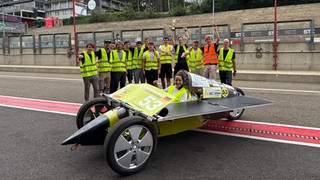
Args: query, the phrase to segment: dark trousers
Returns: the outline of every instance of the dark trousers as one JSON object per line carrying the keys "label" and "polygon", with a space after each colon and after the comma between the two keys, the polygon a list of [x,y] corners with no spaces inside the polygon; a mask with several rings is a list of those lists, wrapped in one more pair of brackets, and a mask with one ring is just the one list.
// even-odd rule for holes
{"label": "dark trousers", "polygon": [[187,62],[179,62],[175,64],[174,71],[174,77],[179,70],[184,70],[189,71],[189,68]]}
{"label": "dark trousers", "polygon": [[93,88],[94,98],[95,98],[99,96],[98,85],[98,75],[94,75],[94,76],[87,77],[83,77],[84,87],[84,95],[85,101],[89,101],[90,87],[91,84]]}
{"label": "dark trousers", "polygon": [[156,80],[158,80],[158,70],[145,70],[145,76],[147,80],[147,83],[153,85],[153,82]]}
{"label": "dark trousers", "polygon": [[125,86],[126,82],[126,72],[111,72],[111,82],[110,93],[112,93],[118,90],[119,84],[120,82],[120,88],[123,88]]}
{"label": "dark trousers", "polygon": [[232,71],[219,71],[219,74],[221,83],[227,84],[232,86]]}
{"label": "dark trousers", "polygon": [[127,70],[127,78],[129,83],[132,83],[133,77],[133,70]]}

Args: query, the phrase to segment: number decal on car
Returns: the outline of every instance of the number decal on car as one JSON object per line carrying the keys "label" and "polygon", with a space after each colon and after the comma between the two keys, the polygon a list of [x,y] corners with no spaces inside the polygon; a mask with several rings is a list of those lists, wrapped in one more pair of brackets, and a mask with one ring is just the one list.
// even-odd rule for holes
{"label": "number decal on car", "polygon": [[163,104],[163,102],[157,99],[152,96],[148,96],[142,100],[141,100],[137,103],[142,106],[146,109],[150,111],[155,110],[155,109]]}

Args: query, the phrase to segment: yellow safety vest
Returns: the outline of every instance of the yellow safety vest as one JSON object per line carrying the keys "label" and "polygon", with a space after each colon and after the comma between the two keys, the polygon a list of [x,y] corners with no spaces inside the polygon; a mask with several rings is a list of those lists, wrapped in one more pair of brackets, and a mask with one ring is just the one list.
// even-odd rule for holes
{"label": "yellow safety vest", "polygon": [[[178,61],[178,55],[180,54],[178,54],[180,50],[180,45],[177,45],[176,53],[175,58],[175,63],[179,62]],[[183,47],[185,53],[186,51],[187,50],[185,45],[181,46]]]}
{"label": "yellow safety vest", "polygon": [[[182,97],[187,91],[183,86],[175,95],[175,100],[174,98],[173,102],[180,102]],[[169,86],[168,91],[169,94],[173,95],[173,94],[175,87],[176,86],[173,85]]]}
{"label": "yellow safety vest", "polygon": [[125,72],[126,70],[126,52],[122,50],[121,49],[122,53],[122,58],[120,61],[119,55],[117,51],[118,50],[114,50],[112,51],[113,55],[113,59],[112,64],[111,62],[112,67],[111,71],[114,72]]}
{"label": "yellow safety vest", "polygon": [[135,69],[133,65],[133,58],[132,53],[129,49],[127,55],[127,70],[130,70]]}
{"label": "yellow safety vest", "polygon": [[108,59],[107,53],[105,49],[106,48],[101,48],[101,59],[99,59],[97,64],[98,70],[98,72],[110,72],[111,70],[111,63],[110,63],[112,60],[112,53],[110,53],[110,57],[109,58],[111,59]]}
{"label": "yellow safety vest", "polygon": [[143,49],[142,47],[139,51],[137,47],[134,48],[133,58],[132,65],[133,69],[140,68],[142,68],[143,54]]}
{"label": "yellow safety vest", "polygon": [[88,77],[93,76],[98,74],[95,58],[95,54],[93,50],[91,53],[91,60],[89,54],[88,55],[87,51],[83,51],[84,57],[84,62],[83,64],[81,60],[80,63],[80,70],[82,77]]}
{"label": "yellow safety vest", "polygon": [[231,71],[233,70],[233,66],[232,59],[234,51],[232,48],[229,48],[229,50],[224,60],[223,55],[224,48],[220,48],[219,53],[218,59],[219,61],[219,70],[224,71]]}
{"label": "yellow safety vest", "polygon": [[191,72],[195,72],[197,69],[201,69],[203,66],[202,56],[203,54],[201,49],[199,48],[197,49],[197,53],[196,55],[194,49],[191,50],[189,55],[187,56],[187,60],[189,67],[189,68]]}
{"label": "yellow safety vest", "polygon": [[150,54],[149,50],[145,52],[146,58],[145,70],[157,70],[158,68],[158,62],[157,58],[159,54],[158,51],[154,51],[154,56],[153,60],[151,60],[150,55]]}
{"label": "yellow safety vest", "polygon": [[[161,52],[160,56],[160,60],[161,64],[171,64],[172,62],[172,55],[167,55],[163,52]],[[162,44],[161,49],[165,51],[169,51],[171,49],[171,45],[168,44],[167,46],[163,45]]]}

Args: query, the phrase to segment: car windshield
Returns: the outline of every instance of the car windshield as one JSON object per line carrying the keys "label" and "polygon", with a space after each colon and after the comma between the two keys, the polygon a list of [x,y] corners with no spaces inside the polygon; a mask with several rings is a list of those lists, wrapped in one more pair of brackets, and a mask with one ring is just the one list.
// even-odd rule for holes
{"label": "car windshield", "polygon": [[191,81],[188,82],[191,82],[191,87],[197,88],[199,87],[203,87],[218,86],[219,83],[217,81],[210,79],[208,79],[202,76],[192,73],[188,72],[188,77],[189,77]]}

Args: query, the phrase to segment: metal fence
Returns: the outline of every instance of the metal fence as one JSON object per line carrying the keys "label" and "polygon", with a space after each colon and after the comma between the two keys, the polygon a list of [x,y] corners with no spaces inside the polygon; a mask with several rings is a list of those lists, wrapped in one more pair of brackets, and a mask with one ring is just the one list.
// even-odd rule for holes
{"label": "metal fence", "polygon": [[[293,21],[277,21],[277,43],[309,43],[309,50],[314,50],[314,46],[315,40],[314,41],[315,33],[314,20],[295,20]],[[245,23],[241,24],[241,32],[234,34],[236,39],[240,40],[240,50],[243,51],[245,50],[245,44],[250,44],[273,43],[274,41],[273,36],[274,38],[274,22],[254,22],[252,23]]]}
{"label": "metal fence", "polygon": [[[163,37],[167,36],[171,39],[171,31],[167,31],[162,28],[157,29],[145,29],[123,30],[119,32],[106,31],[86,32],[77,32],[77,42],[74,42],[70,33],[40,34],[37,36],[30,35],[10,36],[4,38],[0,38],[0,47],[2,51],[0,49],[0,54],[22,54],[26,53],[43,54],[57,54],[66,53],[71,56],[72,51],[74,47],[74,43],[76,43],[78,48],[84,48],[89,43],[94,43],[98,48],[103,46],[104,40],[113,40],[117,38],[123,41],[130,41],[132,45],[137,41],[141,40],[142,42],[145,37],[149,37],[154,42],[157,47],[162,44]],[[255,23],[245,23],[241,24],[241,32],[231,32],[229,24],[224,24],[218,25],[219,33],[221,41],[226,38],[230,39],[235,44],[240,44],[240,50],[244,52],[246,44],[250,44],[273,43],[273,22],[259,22]],[[315,44],[316,42],[320,42],[320,29],[314,28],[315,24],[313,20],[298,20],[294,21],[278,21],[278,43],[291,43],[295,42],[308,43],[310,46],[310,50],[314,50]],[[191,26],[187,27],[190,37],[190,45],[193,40],[200,40],[203,45],[204,43],[204,37],[209,34],[214,35],[212,26]],[[185,27],[176,27],[174,34],[175,38],[179,36],[186,37]]]}

